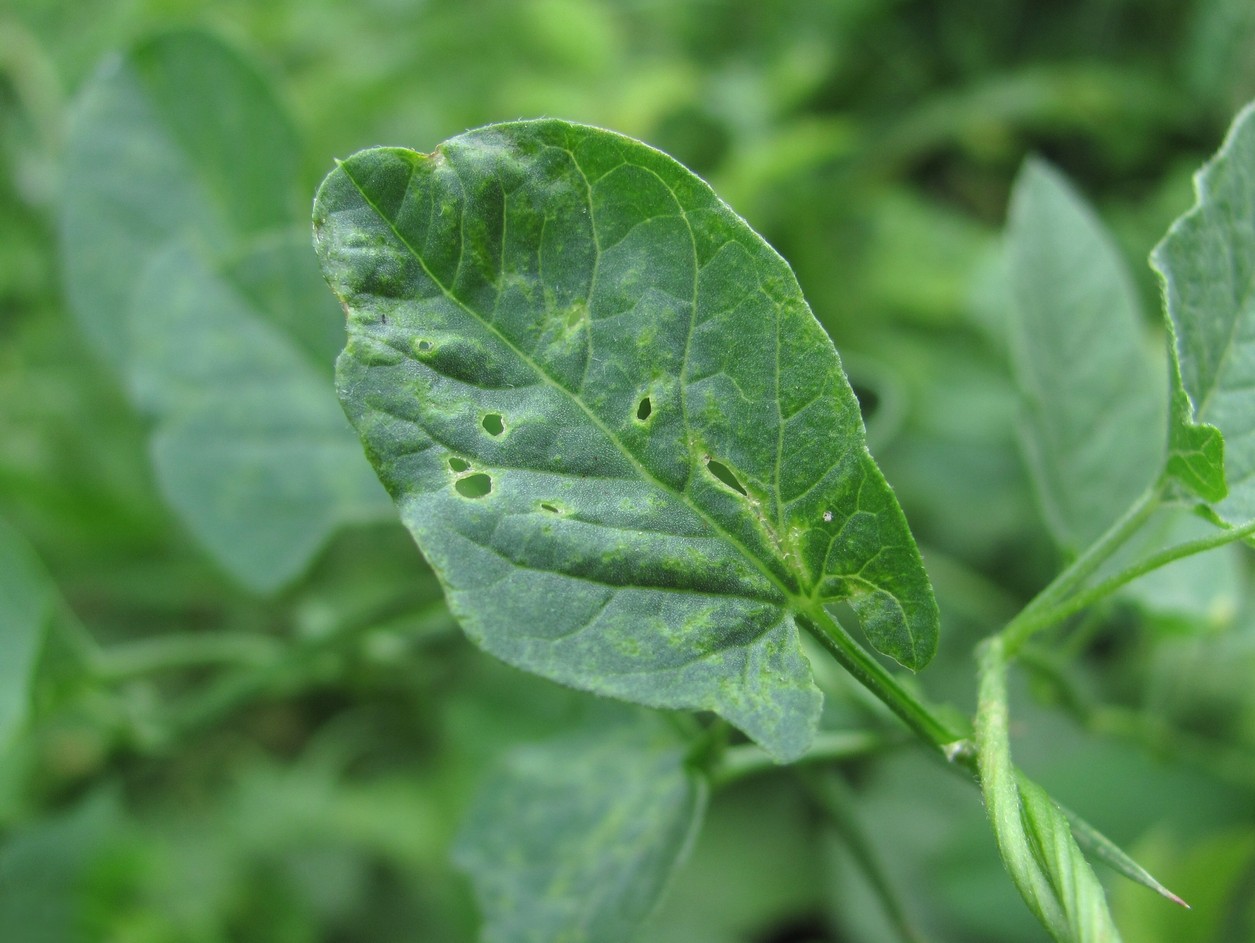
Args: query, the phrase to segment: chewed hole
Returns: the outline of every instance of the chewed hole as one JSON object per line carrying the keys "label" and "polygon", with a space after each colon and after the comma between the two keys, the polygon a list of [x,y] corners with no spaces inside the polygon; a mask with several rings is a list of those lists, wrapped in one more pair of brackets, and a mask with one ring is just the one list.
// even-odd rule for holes
{"label": "chewed hole", "polygon": [[448,462],[449,468],[454,472],[460,473],[466,471],[470,468],[470,463],[463,459],[458,457],[449,457]]}
{"label": "chewed hole", "polygon": [[561,513],[559,508],[552,504],[548,503],[541,503],[540,507],[544,510],[550,513],[557,514]]}
{"label": "chewed hole", "polygon": [[636,418],[640,421],[644,421],[648,419],[652,412],[652,404],[649,396],[646,396],[641,399],[636,412]]}
{"label": "chewed hole", "polygon": [[491,476],[485,473],[477,473],[458,479],[455,483],[455,490],[464,497],[478,499],[488,495],[492,489],[492,481]]}
{"label": "chewed hole", "polygon": [[503,433],[505,428],[501,414],[488,414],[483,417],[481,424],[485,431],[494,437],[499,436]]}
{"label": "chewed hole", "polygon": [[433,344],[427,340],[420,340],[416,345],[417,350],[421,352],[427,352],[433,350]]}
{"label": "chewed hole", "polygon": [[739,493],[743,496],[748,496],[747,492],[735,475],[727,466],[720,462],[707,459],[707,467],[713,476],[726,485]]}

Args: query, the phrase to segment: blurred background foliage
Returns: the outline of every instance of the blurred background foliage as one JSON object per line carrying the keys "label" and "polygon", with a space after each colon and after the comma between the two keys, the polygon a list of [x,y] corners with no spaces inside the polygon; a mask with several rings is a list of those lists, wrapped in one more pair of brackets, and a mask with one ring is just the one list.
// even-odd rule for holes
{"label": "blurred background foliage", "polygon": [[[116,157],[148,130],[91,117],[111,76],[172,48],[188,75],[148,88],[186,133],[230,119],[235,94],[196,69],[196,55],[239,57],[267,127],[291,124],[289,177],[249,195],[231,189],[267,156],[248,134],[176,173],[223,177],[220,210],[285,193],[265,238],[307,233],[306,206],[332,160],[374,143],[429,148],[466,127],[547,114],[613,128],[665,149],[702,175],[788,259],[843,355],[864,407],[872,445],[920,540],[944,613],[942,653],[917,683],[930,697],[972,709],[974,644],[1013,613],[1057,568],[1016,448],[1016,415],[1002,328],[1006,307],[999,242],[1011,180],[1029,152],[1050,158],[1089,196],[1125,251],[1155,329],[1159,299],[1144,258],[1171,220],[1191,204],[1189,174],[1216,148],[1235,109],[1255,95],[1255,8],[1246,0],[929,3],[922,0],[301,0],[257,4],[241,0],[21,0],[0,10],[0,527],[0,939],[31,943],[472,941],[479,921],[465,880],[450,869],[447,851],[476,785],[511,744],[548,738],[585,716],[588,699],[491,662],[460,637],[421,558],[377,494],[353,491],[366,462],[349,453],[284,453],[257,461],[330,462],[335,472],[294,493],[243,459],[216,462],[253,412],[215,426],[228,406],[177,385],[180,370],[227,385],[231,348],[208,355],[190,334],[139,356],[126,343],[128,318],[161,316],[179,289],[192,325],[216,291],[244,300],[239,323],[263,322],[278,346],[263,370],[285,391],[256,442],[322,435],[322,395],[274,364],[323,379],[328,404],[337,313],[301,266],[238,233],[209,235],[161,201],[160,180]],[[1192,571],[1169,572],[1089,616],[1067,645],[1042,645],[1017,696],[1017,755],[1027,770],[1196,904],[1187,915],[1131,885],[1114,887],[1114,907],[1131,943],[1255,940],[1255,620],[1247,589],[1250,559],[1236,550]],[[856,858],[787,771],[750,779],[718,794],[689,864],[643,940],[791,943],[895,938]],[[923,938],[967,943],[1044,939],[1003,875],[976,795],[908,747],[843,766],[861,821]],[[135,260],[122,223],[81,223],[90,200],[172,220],[143,250],[200,252],[159,285],[147,315],[111,309],[98,289]],[[831,728],[880,724],[885,718],[837,673],[821,670]],[[275,535],[323,511],[323,485],[352,506],[293,538],[303,549],[278,562]],[[91,336],[97,314],[124,332],[114,352]],[[175,283],[202,262],[205,282]]]}

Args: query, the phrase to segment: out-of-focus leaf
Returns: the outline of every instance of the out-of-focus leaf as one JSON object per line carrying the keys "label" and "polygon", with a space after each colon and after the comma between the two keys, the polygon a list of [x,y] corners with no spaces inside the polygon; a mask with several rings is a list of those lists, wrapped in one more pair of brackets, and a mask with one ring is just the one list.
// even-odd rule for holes
{"label": "out-of-focus leaf", "polygon": [[35,665],[53,602],[53,592],[47,576],[34,552],[19,533],[0,519],[0,752],[24,722],[29,706],[30,687]]}
{"label": "out-of-focus leaf", "polygon": [[82,893],[87,874],[110,835],[115,833],[122,815],[116,793],[107,788],[96,791],[67,812],[26,825],[5,835],[0,847],[0,939],[37,943],[79,943],[84,940],[82,920],[86,902]]}
{"label": "out-of-focus leaf", "polygon": [[350,340],[337,369],[342,400],[404,519],[445,584],[451,607],[473,639],[504,660],[575,686],[655,706],[715,709],[783,760],[800,755],[812,736],[820,698],[798,645],[796,616],[848,599],[873,646],[913,669],[925,666],[935,650],[938,617],[930,586],[900,507],[867,450],[858,406],[830,342],[808,309],[788,266],[701,181],[665,155],[620,135],[554,120],[491,126],[447,142],[431,156],[393,147],[360,152],[327,177],[315,204],[315,241],[329,282],[350,313]]}
{"label": "out-of-focus leaf", "polygon": [[1046,521],[1059,545],[1074,553],[1090,545],[1141,493],[1157,476],[1163,463],[1163,386],[1146,342],[1136,292],[1116,248],[1102,224],[1059,173],[1039,160],[1028,161],[1017,180],[1012,199],[1007,249],[1014,303],[1010,344],[1023,410],[1021,441]]}
{"label": "out-of-focus leaf", "polygon": [[584,732],[539,745],[518,747],[509,753],[501,769],[491,776],[472,805],[455,848],[455,862],[472,880],[486,921],[484,943],[625,943],[656,906],[675,867],[684,856],[704,811],[706,787],[685,765],[687,743],[659,716],[633,712]]}
{"label": "out-of-focus leaf", "polygon": [[136,404],[155,420],[151,450],[158,481],[169,502],[217,561],[243,585],[267,593],[297,577],[337,526],[389,513],[385,499],[330,392],[330,362],[343,335],[342,317],[328,297],[294,221],[300,217],[297,137],[263,79],[241,58],[205,34],[190,32],[160,36],[100,70],[81,95],[71,124],[61,225],[65,284],[70,302],[88,336],[122,374]]}
{"label": "out-of-focus leaf", "polygon": [[131,382],[134,401],[157,417],[151,445],[154,465],[166,498],[220,563],[241,583],[261,591],[271,591],[299,574],[326,538],[338,526],[380,515],[386,500],[328,390],[329,378],[294,341],[194,252],[179,244],[154,258],[132,300]]}
{"label": "out-of-focus leaf", "polygon": [[189,31],[162,35],[104,63],[84,87],[73,107],[67,141],[60,221],[62,263],[68,300],[88,337],[113,364],[124,371],[129,360],[127,314],[137,282],[153,253],[190,234],[212,256],[228,256],[248,239],[291,224],[300,217],[299,146],[293,127],[263,78],[238,55],[207,34]]}
{"label": "out-of-focus leaf", "polygon": [[1220,151],[1196,176],[1197,205],[1176,221],[1152,255],[1152,263],[1162,280],[1168,326],[1173,335],[1174,397],[1171,470],[1185,484],[1207,501],[1221,520],[1235,527],[1255,519],[1255,228],[1250,224],[1255,215],[1255,106],[1247,106],[1235,120]]}

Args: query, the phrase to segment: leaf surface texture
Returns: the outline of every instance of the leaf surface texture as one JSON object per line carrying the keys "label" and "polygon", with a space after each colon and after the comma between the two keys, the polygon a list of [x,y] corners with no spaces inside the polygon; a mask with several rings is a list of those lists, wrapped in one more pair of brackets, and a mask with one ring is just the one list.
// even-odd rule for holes
{"label": "leaf surface texture", "polygon": [[365,150],[346,161],[326,179],[315,204],[315,241],[327,279],[349,313],[349,341],[337,368],[341,399],[383,481],[446,589],[452,609],[474,640],[506,661],[568,684],[652,706],[717,710],[780,758],[797,757],[811,738],[820,700],[798,642],[795,615],[848,599],[873,646],[913,669],[926,665],[936,646],[937,610],[918,552],[894,496],[867,451],[858,407],[832,344],[807,307],[788,265],[700,180],[662,153],[620,135],[556,120],[491,126],[446,142],[432,156],[394,147]]}

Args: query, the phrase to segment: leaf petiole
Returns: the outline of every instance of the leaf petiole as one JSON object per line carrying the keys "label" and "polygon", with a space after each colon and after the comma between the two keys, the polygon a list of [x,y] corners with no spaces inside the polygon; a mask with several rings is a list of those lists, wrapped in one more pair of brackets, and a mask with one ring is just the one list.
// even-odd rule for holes
{"label": "leaf petiole", "polygon": [[952,730],[932,713],[921,701],[903,687],[879,662],[857,643],[839,623],[819,605],[799,616],[799,623],[817,639],[855,679],[875,695],[918,736],[950,761],[965,761],[967,752],[955,745],[963,742],[964,738]]}

